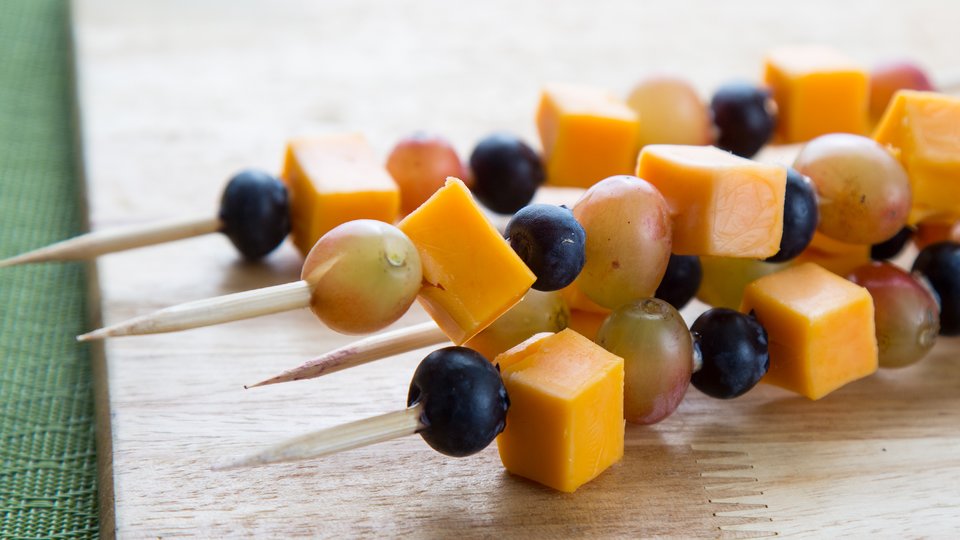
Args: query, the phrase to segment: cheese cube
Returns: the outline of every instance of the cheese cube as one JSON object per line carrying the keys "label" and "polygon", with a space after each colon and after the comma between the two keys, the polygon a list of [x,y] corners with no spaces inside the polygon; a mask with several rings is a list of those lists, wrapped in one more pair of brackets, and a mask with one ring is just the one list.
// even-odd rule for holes
{"label": "cheese cube", "polygon": [[803,142],[824,134],[841,132],[865,135],[868,127],[868,113],[869,79],[866,71],[839,53],[823,47],[796,47],[775,50],[768,55],[764,64],[764,81],[770,88],[778,109],[776,134],[778,141],[784,143]]}
{"label": "cheese cube", "polygon": [[624,449],[623,389],[624,379],[624,360],[569,329],[559,333],[524,343],[497,358],[511,403],[506,429],[497,438],[499,453],[505,468],[510,472],[564,492],[573,492],[622,458]]}
{"label": "cheese cube", "polygon": [[841,242],[816,231],[808,247],[795,258],[793,262],[809,262],[814,263],[842,277],[846,276],[852,271],[858,267],[871,262],[871,246],[863,244],[852,244]]}
{"label": "cheese cube", "polygon": [[875,333],[873,300],[867,290],[812,263],[804,263],[759,279],[746,287],[741,312],[753,312],[768,334],[770,361],[769,371],[762,380],[816,400],[846,384],[874,373],[878,366],[878,348]]}
{"label": "cheese cube", "polygon": [[551,85],[543,90],[537,113],[537,124],[542,143],[546,168],[546,183],[557,186],[589,187],[608,176],[631,173],[638,150],[637,136],[638,128],[636,114],[624,102],[608,92],[588,87],[565,85]]}
{"label": "cheese cube", "polygon": [[575,309],[571,309],[567,327],[582,335],[591,341],[595,341],[601,327],[609,315],[609,313],[599,313]]}
{"label": "cheese cube", "polygon": [[612,310],[599,305],[593,301],[581,290],[576,281],[574,281],[560,291],[562,297],[571,310],[577,310],[600,314],[607,316]]}
{"label": "cheese cube", "polygon": [[637,167],[637,176],[653,184],[668,202],[674,219],[672,252],[679,255],[705,255],[750,258],[766,258],[778,252],[782,233],[787,170],[782,167],[762,164],[708,146],[647,145],[640,154]]}
{"label": "cheese cube", "polygon": [[304,256],[322,235],[340,224],[359,219],[373,219],[393,224],[398,217],[400,201],[399,189],[362,134],[334,134],[293,139],[288,143],[281,177],[289,189],[292,224],[291,239]]}
{"label": "cheese cube", "polygon": [[887,145],[899,152],[899,158],[909,176],[912,192],[912,206],[908,221],[912,224],[927,220],[943,221],[960,219],[960,122],[960,99],[931,92],[905,91],[897,92],[874,133],[874,139],[881,144]]}
{"label": "cheese cube", "polygon": [[460,345],[481,331],[523,298],[536,278],[483,213],[464,184],[459,179],[448,178],[445,185],[397,225],[418,248],[421,259],[424,284],[418,296],[419,301],[454,344]]}

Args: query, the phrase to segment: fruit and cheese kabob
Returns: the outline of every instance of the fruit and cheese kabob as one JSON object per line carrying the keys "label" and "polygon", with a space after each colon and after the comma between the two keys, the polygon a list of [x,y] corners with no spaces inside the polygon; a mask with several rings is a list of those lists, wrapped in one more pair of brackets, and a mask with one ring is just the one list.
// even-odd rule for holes
{"label": "fruit and cheese kabob", "polygon": [[302,436],[239,459],[219,464],[216,469],[227,469],[314,458],[340,451],[419,432],[431,447],[448,456],[461,457],[480,451],[495,439],[503,465],[509,471],[561,491],[572,492],[620,460],[624,452],[624,360],[569,329],[556,333],[539,334],[490,361],[470,348],[450,347],[432,352],[418,366],[410,386],[407,409]]}
{"label": "fruit and cheese kabob", "polygon": [[379,162],[365,138],[358,134],[335,134],[291,139],[288,144],[280,178],[259,170],[245,170],[232,177],[225,187],[217,216],[184,219],[135,227],[92,232],[0,261],[0,267],[33,262],[91,259],[104,254],[217,232],[224,233],[246,260],[258,260],[273,251],[290,233],[295,244],[305,255],[321,236],[341,223],[357,219],[374,219],[392,223],[396,221],[400,207],[400,194],[397,185]]}
{"label": "fruit and cheese kabob", "polygon": [[50,261],[67,261],[91,259],[105,254],[218,232],[226,235],[246,260],[258,260],[274,250],[287,236],[291,227],[289,198],[287,188],[279,179],[263,171],[250,169],[238,173],[229,180],[224,190],[217,215],[183,219],[134,227],[88,233],[6,259],[0,260],[0,267]]}
{"label": "fruit and cheese kabob", "polygon": [[372,220],[355,220],[336,227],[321,238],[306,257],[300,281],[182,304],[78,336],[80,342],[113,336],[170,332],[248,318],[310,306],[316,316],[333,329],[348,333],[365,333],[385,327],[400,317],[414,300],[420,288],[422,276],[418,252],[406,235],[392,225]]}
{"label": "fruit and cheese kabob", "polygon": [[498,368],[477,352],[467,348],[454,346],[436,350],[424,358],[418,366],[410,383],[406,409],[338,426],[296,438],[245,457],[218,465],[216,469],[230,469],[314,458],[417,433],[434,449],[447,456],[464,457],[483,450],[504,430],[510,402]]}

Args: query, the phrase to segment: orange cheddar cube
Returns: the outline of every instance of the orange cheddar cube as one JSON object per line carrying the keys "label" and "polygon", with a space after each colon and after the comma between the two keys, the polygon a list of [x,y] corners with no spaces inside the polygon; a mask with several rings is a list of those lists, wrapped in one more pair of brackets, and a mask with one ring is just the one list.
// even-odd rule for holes
{"label": "orange cheddar cube", "polygon": [[593,479],[622,458],[624,449],[623,389],[624,379],[624,360],[573,331],[568,329],[534,341],[530,340],[502,354],[497,358],[511,403],[506,429],[497,438],[499,453],[505,468],[510,472],[564,492],[571,492]]}
{"label": "orange cheddar cube", "polygon": [[878,367],[878,350],[875,332],[873,301],[867,290],[812,263],[803,263],[759,279],[746,287],[741,312],[754,312],[768,334],[770,361],[769,371],[762,380],[816,400],[846,384],[874,373]]}
{"label": "orange cheddar cube", "polygon": [[824,134],[842,132],[863,135],[868,130],[869,77],[866,71],[842,55],[830,49],[821,47],[795,47],[775,50],[768,55],[764,64],[764,81],[770,88],[778,109],[776,136],[779,142],[786,143],[803,142]]}
{"label": "orange cheddar cube", "polygon": [[945,241],[957,242],[960,243],[960,220],[955,221],[939,222],[935,221],[923,222],[917,224],[916,232],[913,238],[913,242],[918,250],[922,250],[926,247],[932,244]]}
{"label": "orange cheddar cube", "polygon": [[766,258],[778,252],[782,233],[786,178],[784,167],[761,164],[709,146],[649,145],[642,150],[638,159],[637,176],[653,184],[667,200],[674,218],[672,252],[681,255],[704,255],[749,258]]}
{"label": "orange cheddar cube", "polygon": [[797,263],[804,262],[814,263],[842,277],[846,276],[854,269],[871,261],[870,251],[872,247],[868,245],[844,243],[826,236],[819,232],[815,232],[809,246],[792,261]]}
{"label": "orange cheddar cube", "polygon": [[292,224],[291,239],[303,254],[307,253],[321,236],[338,225],[357,219],[373,219],[393,224],[398,217],[400,201],[399,189],[362,134],[334,134],[294,139],[288,143],[281,177],[289,189]]}
{"label": "orange cheddar cube", "polygon": [[908,222],[914,224],[926,220],[941,220],[960,219],[960,127],[960,98],[930,92],[908,91],[904,90],[895,94],[874,134],[876,141],[898,151],[900,160],[909,175],[912,192],[912,205]]}
{"label": "orange cheddar cube", "polygon": [[543,90],[537,113],[537,124],[543,148],[546,167],[546,183],[557,186],[588,187],[609,176],[620,174],[629,174],[632,170],[638,149],[637,137],[638,129],[636,113],[611,93],[593,88],[569,85],[552,85]]}
{"label": "orange cheddar cube", "polygon": [[586,337],[592,341],[596,341],[596,337],[599,332],[600,328],[609,315],[608,314],[572,309],[567,327]]}
{"label": "orange cheddar cube", "polygon": [[522,361],[538,352],[544,343],[544,338],[556,335],[552,332],[542,332],[534,335],[504,352],[497,355],[491,362],[497,365],[502,373],[508,368]]}
{"label": "orange cheddar cube", "polygon": [[460,345],[481,331],[522,299],[536,278],[482,212],[462,181],[449,177],[445,185],[418,208],[401,221],[398,226],[413,242],[420,254],[424,281],[418,300],[454,344]]}
{"label": "orange cheddar cube", "polygon": [[575,281],[564,288],[560,290],[562,297],[570,309],[594,313],[596,314],[609,315],[612,310],[599,305],[584,294]]}

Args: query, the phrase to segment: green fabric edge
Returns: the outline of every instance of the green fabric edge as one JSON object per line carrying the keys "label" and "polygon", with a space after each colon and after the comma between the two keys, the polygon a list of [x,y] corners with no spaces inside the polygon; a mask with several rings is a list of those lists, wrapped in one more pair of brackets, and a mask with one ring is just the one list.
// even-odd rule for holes
{"label": "green fabric edge", "polygon": [[[77,344],[73,337],[87,328],[87,276],[84,265],[55,263],[0,269],[0,538],[23,539],[54,538],[91,538],[99,535],[93,375],[90,350]],[[5,257],[78,234],[84,230],[76,120],[69,4],[66,0],[8,0],[0,4],[0,257]]]}

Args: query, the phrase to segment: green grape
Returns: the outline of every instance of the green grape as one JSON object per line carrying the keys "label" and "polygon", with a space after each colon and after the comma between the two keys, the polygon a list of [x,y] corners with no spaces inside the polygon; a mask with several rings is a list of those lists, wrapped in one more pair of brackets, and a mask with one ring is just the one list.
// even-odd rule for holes
{"label": "green grape", "polygon": [[811,179],[817,191],[820,216],[819,231],[825,235],[842,242],[854,244],[878,244],[894,236],[905,225],[911,204],[911,190],[907,175],[903,167],[891,153],[873,140],[861,136],[837,133],[821,136],[807,143],[796,158],[794,168]]}
{"label": "green grape", "polygon": [[420,289],[422,279],[420,258],[417,249],[406,235],[394,226],[374,220],[357,220],[342,224],[325,234],[309,252],[304,263],[301,278],[309,283],[312,290],[311,311],[333,330],[344,333],[367,333],[379,330],[394,322],[407,311]]}
{"label": "green grape", "polygon": [[699,300],[713,307],[722,307],[739,310],[744,290],[748,284],[759,278],[773,273],[787,267],[791,263],[770,263],[754,259],[703,256],[700,258],[702,269],[702,280],[696,296]]}
{"label": "green grape", "polygon": [[597,183],[586,192],[574,207],[574,216],[586,231],[586,262],[575,284],[592,301],[608,309],[613,309],[632,301],[653,296],[666,270],[672,248],[672,221],[666,201],[656,188],[647,182],[636,177],[623,175],[608,178]]}
{"label": "green grape", "polygon": [[918,361],[928,353],[935,343],[940,327],[939,308],[932,294],[907,272],[889,263],[874,262],[855,269],[848,277],[851,281],[866,288],[874,300],[874,311],[880,366],[888,368],[904,367]]}
{"label": "green grape", "polygon": [[679,312],[668,303],[653,297],[625,305],[612,313],[602,325],[595,341],[607,350],[623,358],[625,371],[624,388],[624,416],[628,422],[640,424],[652,424],[660,421],[670,415],[682,401],[690,382],[694,359],[692,338]]}
{"label": "green grape", "polygon": [[570,313],[559,291],[543,292],[531,289],[520,302],[505,313],[480,333],[469,340],[463,345],[479,352],[492,361],[500,354],[538,333],[545,332],[558,332],[567,327]]}

